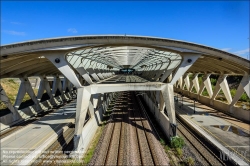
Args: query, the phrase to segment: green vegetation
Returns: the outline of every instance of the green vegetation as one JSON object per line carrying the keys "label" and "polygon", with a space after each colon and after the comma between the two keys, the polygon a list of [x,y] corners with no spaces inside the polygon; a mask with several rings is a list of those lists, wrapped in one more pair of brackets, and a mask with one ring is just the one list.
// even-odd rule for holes
{"label": "green vegetation", "polygon": [[[14,105],[16,98],[19,88],[20,84],[13,79],[1,79],[1,84],[7,95],[9,99],[12,104],[13,105]],[[30,100],[30,98],[28,94],[26,93],[24,97],[23,102]],[[0,110],[5,109],[6,109],[6,107],[4,103],[0,101]],[[37,95],[38,91],[39,90],[35,89],[34,90],[35,95]]]}
{"label": "green vegetation", "polygon": [[181,148],[177,148],[175,149],[176,151],[177,156],[182,157],[183,153],[182,149]]}
{"label": "green vegetation", "polygon": [[211,83],[213,87],[216,85],[217,79],[211,78],[210,81],[211,79]]}
{"label": "green vegetation", "polygon": [[196,93],[197,93],[196,89],[193,87],[191,92]]}
{"label": "green vegetation", "polygon": [[[250,102],[250,100],[246,93],[244,92],[239,100],[239,101]],[[235,89],[231,89],[230,92],[232,96],[232,99],[235,95],[237,90]]]}
{"label": "green vegetation", "polygon": [[184,139],[181,137],[175,136],[177,137],[174,137],[172,138],[170,143],[171,147],[176,149],[177,148],[183,148],[183,147],[185,144]]}
{"label": "green vegetation", "polygon": [[[96,147],[100,139],[104,129],[111,114],[112,114],[113,108],[115,104],[115,101],[111,101],[103,117],[103,121],[101,125],[97,130],[95,135],[91,142],[89,147],[88,147],[87,151],[84,155],[82,159],[79,161],[72,160],[72,162],[65,165],[67,166],[84,165],[88,165],[92,158],[94,154],[95,150]],[[116,100],[116,97],[115,98]]]}
{"label": "green vegetation", "polygon": [[165,141],[161,138],[160,139],[161,146],[162,144],[164,146],[165,145]]}
{"label": "green vegetation", "polygon": [[84,156],[83,161],[84,165],[86,165],[90,162],[93,155],[95,151],[95,149],[98,143],[104,128],[105,124],[104,122],[101,127],[99,127],[96,133],[95,137],[92,141],[89,148],[88,149],[85,155]]}
{"label": "green vegetation", "polygon": [[[232,98],[235,96],[237,90],[237,86],[238,86],[242,78],[242,76],[229,76],[227,79],[228,81],[232,83],[232,85],[230,91]],[[242,104],[249,105],[250,99],[245,92],[244,92],[240,98],[236,105],[240,105],[241,106]],[[216,98],[216,100],[221,100],[219,101],[227,102],[227,100],[222,90],[221,89]],[[218,76],[212,75],[210,78],[211,83],[212,87],[213,92],[215,88],[217,82]],[[203,96],[209,96],[208,92],[206,88],[205,87],[202,93]],[[200,74],[198,77],[199,84],[201,85],[202,81],[203,74]],[[194,87],[192,90],[193,93],[196,93],[196,91]],[[248,103],[243,103],[246,102]]]}
{"label": "green vegetation", "polygon": [[194,164],[194,159],[192,157],[188,157],[188,159],[187,157],[185,161],[188,166],[193,166]]}

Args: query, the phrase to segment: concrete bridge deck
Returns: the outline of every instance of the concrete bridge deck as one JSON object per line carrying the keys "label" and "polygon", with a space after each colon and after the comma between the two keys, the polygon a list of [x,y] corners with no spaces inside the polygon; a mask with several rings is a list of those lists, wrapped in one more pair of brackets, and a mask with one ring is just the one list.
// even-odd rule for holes
{"label": "concrete bridge deck", "polygon": [[72,101],[72,102],[49,114],[39,120],[34,122],[10,135],[1,140],[1,165],[25,165],[29,163],[32,159],[39,155],[41,151],[43,151],[54,142],[62,131],[67,129],[67,127],[70,123],[74,123],[75,119],[76,105],[76,101]]}

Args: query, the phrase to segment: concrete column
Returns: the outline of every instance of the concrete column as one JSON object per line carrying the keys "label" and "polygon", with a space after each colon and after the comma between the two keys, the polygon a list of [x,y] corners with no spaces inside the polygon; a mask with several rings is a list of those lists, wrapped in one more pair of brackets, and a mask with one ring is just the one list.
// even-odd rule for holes
{"label": "concrete column", "polygon": [[208,74],[207,77],[208,78],[204,80],[204,84],[208,92],[210,99],[212,97],[213,93],[211,82],[210,78],[209,78],[211,74]]}
{"label": "concrete column", "polygon": [[65,77],[64,76],[63,83],[62,91],[65,93],[65,92],[68,87],[69,83],[67,82],[69,82],[67,78]]}
{"label": "concrete column", "polygon": [[54,101],[54,97],[53,97],[50,85],[48,80],[46,77],[43,79],[44,85],[44,87],[46,91],[50,98],[50,101],[52,105],[56,105],[56,102]]}
{"label": "concrete column", "polygon": [[37,100],[40,102],[44,92],[45,87],[45,83],[44,79],[47,79],[45,78],[47,77],[44,78],[43,75],[40,79],[40,83],[37,96]]}
{"label": "concrete column", "polygon": [[210,78],[209,78],[211,74],[207,74],[203,76],[203,81],[199,91],[198,94],[198,96],[199,94],[198,99],[199,97],[200,96],[206,86],[206,90],[207,89],[210,99],[212,97],[213,91],[212,90]]}
{"label": "concrete column", "polygon": [[183,76],[185,77],[183,78],[185,83],[183,86],[182,90],[183,88],[184,90],[184,85],[186,85],[187,90],[189,91],[190,87],[189,73],[187,73]]}
{"label": "concrete column", "polygon": [[27,93],[33,101],[36,107],[36,111],[38,112],[42,110],[42,109],[39,104],[39,102],[36,97],[33,90],[31,85],[27,77],[23,77],[25,78],[20,78],[21,82],[18,93],[16,100],[15,105],[14,105],[16,109],[18,109],[20,105],[21,104],[25,94],[27,91]]}
{"label": "concrete column", "polygon": [[41,81],[40,82],[37,98],[37,99],[40,103],[42,97],[44,93],[44,90],[46,90],[46,92],[50,98],[49,101],[51,105],[58,105],[56,103],[58,102],[56,101],[55,101],[54,97],[53,97],[51,89],[48,81],[46,77],[47,76],[41,76],[40,79]]}
{"label": "concrete column", "polygon": [[13,120],[15,121],[19,119],[20,117],[19,113],[17,111],[13,106],[5,92],[1,84],[0,83],[0,88],[1,96],[0,98],[1,100],[12,113],[13,115]]}
{"label": "concrete column", "polygon": [[213,95],[211,99],[210,104],[213,105],[213,99],[214,101],[216,97],[221,89],[220,84],[224,79],[224,77],[227,77],[227,75],[220,75],[218,79],[217,80],[216,85],[214,90]]}
{"label": "concrete column", "polygon": [[20,84],[18,92],[16,98],[14,105],[14,107],[17,111],[19,107],[22,102],[26,92],[25,87],[25,85],[22,81],[21,84]]}
{"label": "concrete column", "polygon": [[189,90],[188,88],[189,93],[189,95],[191,91],[194,86],[193,81],[193,77],[190,82]]}
{"label": "concrete column", "polygon": [[88,87],[83,87],[85,88],[78,88],[77,95],[77,102],[76,113],[75,128],[74,143],[74,147],[77,151],[81,150],[82,146],[81,137],[83,126],[86,116],[89,106],[90,99],[91,95],[90,90]]}
{"label": "concrete column", "polygon": [[178,83],[180,87],[180,89],[183,89],[183,77],[182,76],[178,79]]}
{"label": "concrete column", "polygon": [[232,102],[232,99],[229,87],[226,79],[227,77],[227,75],[220,75],[220,76],[217,81],[216,84],[214,92],[210,102],[211,105],[213,105],[213,102],[221,89],[222,89],[223,92],[229,104]]}
{"label": "concrete column", "polygon": [[41,81],[40,78],[36,78],[35,89],[39,89],[40,81]]}
{"label": "concrete column", "polygon": [[61,81],[59,77],[57,76],[55,76],[54,79],[52,87],[52,94],[55,98],[55,96],[57,89],[60,91],[59,89],[59,85],[61,82],[59,81]]}
{"label": "concrete column", "polygon": [[[199,73],[196,73],[194,76],[193,80],[192,81],[196,91],[198,93],[200,89],[199,84],[198,77]],[[190,90],[191,92],[191,89]]]}
{"label": "concrete column", "polygon": [[250,97],[249,92],[250,94],[250,76],[248,75],[244,75],[238,87],[235,95],[231,103],[230,104],[230,111],[232,114],[232,108],[240,98],[244,92],[244,90],[247,94],[249,98]]}
{"label": "concrete column", "polygon": [[67,78],[65,76],[63,80],[62,92],[62,96],[63,100],[67,100],[68,101],[70,99],[68,95],[67,97],[66,90],[68,87],[69,83],[67,82],[69,82]]}
{"label": "concrete column", "polygon": [[230,91],[227,80],[226,79],[225,77],[222,82],[220,84],[222,90],[229,104],[232,102],[232,99]]}
{"label": "concrete column", "polygon": [[[52,98],[53,102],[52,100],[53,105],[56,104],[56,105],[60,105],[60,102],[62,103],[63,101],[61,97],[62,93],[63,92],[59,90],[62,90],[61,79],[57,76],[55,76],[54,79],[52,87],[52,94],[53,98],[52,96],[53,100]],[[58,96],[60,101],[59,102],[56,98],[55,94],[56,95],[57,88],[61,94],[61,95]]]}
{"label": "concrete column", "polygon": [[176,81],[191,67],[200,56],[199,54],[195,54],[185,53],[187,54],[182,54],[183,58],[181,64],[180,63],[179,67],[176,72],[171,82],[170,83],[171,85],[175,84]]}
{"label": "concrete column", "polygon": [[162,92],[163,100],[164,98],[166,108],[168,115],[170,123],[170,130],[169,128],[170,134],[169,132],[170,137],[172,137],[176,136],[176,122],[175,111],[174,100],[174,96],[173,85],[167,84],[165,88],[160,92]]}

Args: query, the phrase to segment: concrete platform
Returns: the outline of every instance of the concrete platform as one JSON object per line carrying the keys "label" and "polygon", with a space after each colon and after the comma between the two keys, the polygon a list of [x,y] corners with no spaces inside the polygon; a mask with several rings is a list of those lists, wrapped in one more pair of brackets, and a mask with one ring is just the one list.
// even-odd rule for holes
{"label": "concrete platform", "polygon": [[37,156],[55,141],[62,132],[67,129],[67,127],[70,123],[74,123],[75,119],[76,101],[72,101],[72,102],[43,117],[39,121],[34,122],[18,131],[6,137],[1,140],[1,165],[26,165],[33,159]]}
{"label": "concrete platform", "polygon": [[[250,125],[220,112],[209,107],[203,105],[197,102],[195,104],[195,112],[194,109],[194,102],[186,97],[183,97],[183,101],[182,103],[182,98],[179,97],[175,103],[176,111],[180,116],[184,118],[190,123],[197,126],[202,130],[208,135],[210,136],[223,146],[230,151],[232,155],[236,155],[248,162],[250,157],[249,152],[250,147],[249,143],[250,137]],[[182,104],[183,103],[183,107]]]}

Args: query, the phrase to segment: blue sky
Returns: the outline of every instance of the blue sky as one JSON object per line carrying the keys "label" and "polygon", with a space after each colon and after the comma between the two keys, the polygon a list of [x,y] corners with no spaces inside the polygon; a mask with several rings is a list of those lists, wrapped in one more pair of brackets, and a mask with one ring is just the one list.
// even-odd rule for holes
{"label": "blue sky", "polygon": [[21,1],[17,2],[13,1],[1,1],[1,45],[31,40],[55,37],[85,35],[112,34],[120,34],[150,36],[168,38],[187,41],[201,44],[225,50],[239,55],[245,58],[249,59],[249,1],[223,1],[219,2],[211,1],[192,1],[188,2],[182,1],[173,2],[169,1],[161,1],[157,2],[149,1],[128,2],[124,1],[119,2],[111,1],[110,2],[98,1],[93,2],[87,1],[76,1],[72,2],[66,1],[61,2],[43,1],[38,2],[26,1]]}

